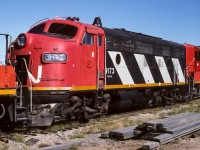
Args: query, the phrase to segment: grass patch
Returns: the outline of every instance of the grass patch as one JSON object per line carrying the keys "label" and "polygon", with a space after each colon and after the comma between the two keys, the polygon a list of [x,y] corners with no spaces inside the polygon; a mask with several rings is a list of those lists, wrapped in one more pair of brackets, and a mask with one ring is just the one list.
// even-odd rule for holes
{"label": "grass patch", "polygon": [[9,149],[9,145],[7,145],[3,143],[1,147],[0,146],[0,150],[8,150]]}
{"label": "grass patch", "polygon": [[113,130],[124,126],[122,125],[121,121],[117,120],[119,121],[113,121],[101,123],[96,123],[95,125],[91,126],[84,131],[84,133],[89,134],[102,133],[104,132]]}
{"label": "grass patch", "polygon": [[78,150],[78,146],[74,145],[71,146],[71,147],[66,150]]}
{"label": "grass patch", "polygon": [[137,119],[138,120],[134,121],[134,125],[138,125],[143,123],[144,121],[145,120]]}
{"label": "grass patch", "polygon": [[24,143],[25,141],[24,135],[17,133],[19,134],[14,135],[11,139],[14,141],[21,143]]}
{"label": "grass patch", "polygon": [[51,126],[48,128],[47,129],[48,132],[57,132],[62,130],[66,127],[65,126],[64,124],[56,124],[52,126]]}
{"label": "grass patch", "polygon": [[178,114],[178,112],[176,111],[173,111],[166,113],[170,116]]}
{"label": "grass patch", "polygon": [[108,119],[111,121],[107,121],[107,122],[103,120],[99,122],[96,122],[95,124],[84,129],[84,131],[81,131],[85,134],[91,134],[102,133],[108,131],[110,131],[120,128],[131,126],[134,124],[132,120],[130,118],[132,117],[118,117],[118,118],[117,120],[114,116],[115,119],[111,118],[113,119]]}
{"label": "grass patch", "polygon": [[84,135],[81,131],[80,133],[75,133],[71,135],[68,135],[69,139],[83,138],[85,137],[85,133]]}
{"label": "grass patch", "polygon": [[123,126],[126,127],[133,126],[134,124],[133,120],[131,120],[128,118],[124,118],[122,120],[123,122]]}
{"label": "grass patch", "polygon": [[186,112],[200,112],[200,101],[199,99],[197,100],[193,100],[188,102],[184,104],[179,104],[172,106],[171,110],[173,111],[166,113],[171,116],[172,115],[174,115]]}
{"label": "grass patch", "polygon": [[200,113],[200,106],[197,106],[195,112],[196,112]]}
{"label": "grass patch", "polygon": [[148,113],[155,114],[159,111],[161,111],[165,108],[163,107],[159,106],[161,107],[148,108],[142,110],[143,115],[144,114]]}
{"label": "grass patch", "polygon": [[51,145],[44,143],[40,143],[42,144],[39,144],[38,148],[41,148],[50,146]]}
{"label": "grass patch", "polygon": [[177,114],[187,112],[194,112],[194,108],[192,107],[182,107],[184,108],[180,108],[177,112]]}

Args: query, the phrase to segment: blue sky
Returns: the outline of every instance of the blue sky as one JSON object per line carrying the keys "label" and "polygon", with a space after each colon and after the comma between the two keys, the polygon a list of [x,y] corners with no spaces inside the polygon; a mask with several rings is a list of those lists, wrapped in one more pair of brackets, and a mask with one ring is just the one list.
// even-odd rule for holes
{"label": "blue sky", "polygon": [[[80,18],[80,21],[87,23],[92,23],[95,16],[101,16],[103,27],[114,28],[124,28],[131,31],[138,32],[154,36],[160,37],[164,39],[180,43],[187,43],[195,45],[200,45],[200,7],[200,0],[101,0],[97,1],[91,0],[78,0],[74,1],[68,0],[34,0],[30,1],[26,0],[5,0],[0,2],[0,33],[7,33],[13,36],[13,40],[21,33],[26,32],[30,27],[32,25],[39,20],[45,18],[53,18],[56,16],[60,16],[64,17],[71,16],[76,16]],[[4,60],[5,51],[4,44],[5,40],[2,36],[0,39],[0,60]]]}

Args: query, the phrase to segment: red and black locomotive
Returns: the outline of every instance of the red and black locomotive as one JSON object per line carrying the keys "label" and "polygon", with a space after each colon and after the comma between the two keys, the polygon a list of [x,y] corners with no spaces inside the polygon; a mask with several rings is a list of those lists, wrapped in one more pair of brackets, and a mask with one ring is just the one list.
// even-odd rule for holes
{"label": "red and black locomotive", "polygon": [[[93,25],[81,23],[78,18],[73,18],[69,17],[64,19],[58,17],[54,19],[43,21],[35,25],[26,33],[20,34],[14,42],[7,48],[6,59],[6,66],[1,66],[1,74],[4,73],[5,78],[1,78],[0,97],[0,113],[0,118],[2,122],[16,123],[21,122],[30,126],[48,126],[57,121],[76,119],[88,119],[103,114],[107,114],[110,107],[117,108],[137,107],[143,105],[155,106],[162,104],[166,104],[177,101],[183,101],[196,98],[200,95],[199,91],[200,77],[200,49],[196,46],[179,44],[159,38],[139,33],[131,32],[124,29],[110,29],[102,27],[101,21],[99,17],[95,18]],[[13,94],[1,91],[10,91],[14,90]],[[9,67],[10,71],[6,71]]]}

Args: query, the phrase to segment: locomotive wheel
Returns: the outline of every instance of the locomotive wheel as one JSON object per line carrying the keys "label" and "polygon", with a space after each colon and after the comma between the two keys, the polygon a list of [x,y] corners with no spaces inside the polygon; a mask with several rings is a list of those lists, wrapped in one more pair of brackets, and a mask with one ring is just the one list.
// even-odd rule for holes
{"label": "locomotive wheel", "polygon": [[83,112],[85,111],[80,112],[82,111],[80,111],[77,117],[79,121],[83,123],[87,123],[89,120],[89,118],[85,117],[88,115]]}

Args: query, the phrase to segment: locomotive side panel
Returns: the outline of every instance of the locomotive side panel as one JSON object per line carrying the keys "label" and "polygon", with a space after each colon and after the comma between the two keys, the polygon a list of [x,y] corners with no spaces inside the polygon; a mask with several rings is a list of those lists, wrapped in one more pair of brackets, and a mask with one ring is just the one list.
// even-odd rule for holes
{"label": "locomotive side panel", "polygon": [[106,45],[107,57],[107,88],[135,88],[139,87],[141,88],[146,86],[148,87],[152,87],[169,86],[175,84],[184,84],[185,80],[184,74],[185,64],[185,48],[179,44],[166,41],[159,38],[152,37],[131,32],[118,30],[113,30],[104,28],[106,35],[107,41]]}
{"label": "locomotive side panel", "polygon": [[193,74],[195,70],[195,53],[194,49],[192,45],[185,45],[186,49],[186,57],[187,55],[186,60],[186,64],[187,74],[188,76]]}

